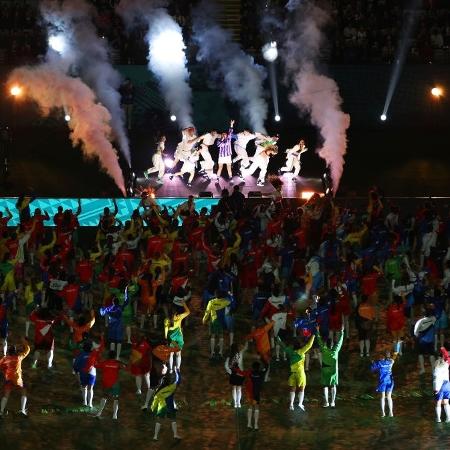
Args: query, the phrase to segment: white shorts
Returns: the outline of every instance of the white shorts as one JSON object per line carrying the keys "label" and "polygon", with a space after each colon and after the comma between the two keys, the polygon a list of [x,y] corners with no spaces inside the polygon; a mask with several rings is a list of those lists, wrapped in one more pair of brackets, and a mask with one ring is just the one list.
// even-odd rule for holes
{"label": "white shorts", "polygon": [[218,162],[220,164],[230,164],[232,163],[232,159],[230,154],[229,156],[223,156],[219,157]]}

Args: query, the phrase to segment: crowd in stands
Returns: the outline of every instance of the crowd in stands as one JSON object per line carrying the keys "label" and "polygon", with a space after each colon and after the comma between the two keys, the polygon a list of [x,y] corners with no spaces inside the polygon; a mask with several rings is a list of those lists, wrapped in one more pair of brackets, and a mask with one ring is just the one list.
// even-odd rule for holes
{"label": "crowd in stands", "polygon": [[[331,0],[333,24],[329,31],[330,42],[332,46],[328,57],[332,62],[347,63],[389,63],[393,60],[407,12],[408,2],[394,2],[386,0]],[[18,64],[35,60],[40,55],[44,55],[46,46],[45,30],[39,19],[38,2],[28,0],[2,0],[0,8],[0,63]],[[450,6],[448,0],[423,0],[423,8],[418,15],[417,25],[408,58],[411,62],[448,62],[450,57],[448,53],[450,41]],[[137,28],[128,34],[114,9],[121,0],[91,0],[99,12],[95,20],[100,35],[105,36],[110,44],[114,62],[126,64],[145,64],[147,52],[144,40],[146,28]],[[241,40],[243,47],[259,56],[259,50],[267,38],[267,33],[261,27],[261,20],[264,13],[260,0],[241,0]],[[183,29],[187,40],[190,35],[192,2],[184,1],[171,1],[169,5],[169,11]],[[285,1],[273,1],[272,5],[278,5],[282,11]]]}

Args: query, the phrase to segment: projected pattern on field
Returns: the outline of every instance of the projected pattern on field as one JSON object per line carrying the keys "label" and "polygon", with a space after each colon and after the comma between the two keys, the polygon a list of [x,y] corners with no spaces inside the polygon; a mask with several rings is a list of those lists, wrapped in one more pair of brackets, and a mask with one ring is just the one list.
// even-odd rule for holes
{"label": "projected pattern on field", "polygon": [[[80,225],[84,227],[97,226],[99,221],[99,217],[103,212],[104,208],[108,206],[112,212],[114,209],[113,199],[108,199],[93,198],[89,199],[81,199],[81,213],[78,218]],[[69,209],[76,213],[78,206],[78,199],[60,198],[61,199],[37,198],[30,204],[30,210],[32,215],[36,208],[40,208],[42,212],[46,211],[51,219],[43,223],[47,226],[54,226],[53,217],[57,212],[57,207],[62,206],[64,210]],[[118,212],[117,217],[122,223],[130,219],[133,211],[140,206],[140,198],[128,198],[126,199],[117,199]],[[4,211],[7,206],[13,216],[7,225],[11,226],[19,225],[19,214],[16,206],[17,198],[0,198],[0,210]],[[184,198],[160,198],[155,200],[161,208],[176,208],[188,199]],[[219,199],[202,198],[195,201],[197,211],[204,207],[209,209],[218,203]]]}

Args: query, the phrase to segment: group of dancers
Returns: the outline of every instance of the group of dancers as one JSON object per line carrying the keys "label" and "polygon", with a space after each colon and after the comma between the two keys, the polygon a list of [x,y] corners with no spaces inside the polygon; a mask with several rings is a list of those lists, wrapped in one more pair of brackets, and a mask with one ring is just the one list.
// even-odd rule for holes
{"label": "group of dancers", "polygon": [[[339,381],[339,360],[343,347],[348,353],[353,335],[358,337],[361,362],[370,354],[371,334],[379,306],[378,283],[383,276],[391,288],[392,301],[386,311],[387,330],[394,340],[382,357],[365,365],[377,374],[382,416],[394,416],[392,392],[394,388],[393,367],[403,355],[402,343],[411,328],[422,374],[424,370],[424,355],[430,355],[436,398],[436,420],[440,423],[442,406],[450,422],[449,357],[442,338],[446,327],[446,303],[450,290],[450,249],[442,262],[445,270],[433,269],[431,252],[416,267],[400,249],[401,235],[413,253],[417,253],[416,236],[422,244],[429,241],[426,235],[441,229],[439,219],[425,211],[419,216],[426,226],[405,234],[394,213],[381,220],[382,203],[378,198],[371,196],[364,225],[356,221],[357,214],[334,206],[332,199],[315,196],[297,211],[279,202],[258,205],[251,212],[244,204],[224,198],[214,212],[196,210],[193,196],[171,213],[143,194],[141,204],[125,225],[116,219],[118,208],[106,208],[100,218],[94,249],[79,248],[76,237],[81,204],[76,212],[60,208],[53,218],[55,229],[51,231],[43,226],[51,217],[37,207],[31,215],[32,199],[20,197],[17,204],[21,223],[18,228],[6,227],[13,214],[0,212],[0,335],[4,356],[0,360],[0,370],[4,379],[4,392],[0,402],[0,416],[4,418],[12,391],[21,393],[20,414],[27,415],[27,387],[22,371],[31,349],[27,336],[34,326],[34,350],[30,368],[40,371],[53,369],[55,345],[70,335],[71,362],[58,353],[57,366],[71,368],[81,388],[81,403],[99,419],[112,400],[112,418],[118,420],[121,372],[126,371],[133,376],[143,411],[151,410],[155,416],[154,439],[158,439],[162,424],[170,421],[174,438],[178,439],[176,392],[182,380],[182,356],[185,346],[184,327],[198,335],[200,318],[209,337],[209,357],[224,358],[224,371],[230,378],[232,405],[239,411],[245,387],[248,429],[258,430],[265,383],[269,383],[274,364],[285,368],[286,378],[286,410],[306,411],[305,394],[312,353],[319,366],[324,408],[336,408]],[[25,338],[19,343],[8,336],[11,321],[16,331],[24,324]],[[100,404],[93,410],[97,371],[102,372]],[[239,310],[248,325],[236,330],[235,313]],[[123,344],[131,350],[128,361],[123,361]],[[354,313],[357,334],[350,327],[349,318]],[[319,227],[318,218],[327,211],[332,211]],[[364,253],[354,254],[364,246],[363,239],[368,239]],[[194,278],[201,286],[195,298]],[[226,336],[229,350],[224,351]],[[44,353],[46,368],[41,367]],[[341,240],[333,238],[333,229]],[[440,358],[434,358],[440,347]]]}
{"label": "group of dancers", "polygon": [[[248,175],[252,175],[259,170],[257,185],[264,187],[268,168],[271,157],[278,154],[278,136],[267,136],[261,133],[247,130],[238,133],[234,133],[234,120],[231,120],[229,130],[222,133],[213,130],[198,137],[195,127],[189,127],[182,130],[182,141],[177,145],[174,155],[174,159],[165,158],[165,150],[166,136],[161,136],[152,159],[153,166],[144,172],[146,177],[152,174],[157,173],[156,181],[161,184],[167,167],[171,169],[170,178],[188,176],[187,186],[191,188],[196,172],[206,180],[214,180],[219,181],[225,167],[230,184],[233,184],[233,164],[238,164],[238,177],[242,180]],[[279,172],[290,174],[294,182],[301,171],[301,155],[307,151],[304,140],[302,138],[298,144],[286,151],[286,163]],[[217,168],[215,172],[216,163],[211,156],[210,149],[215,144],[218,148]],[[255,141],[256,150],[253,156],[248,155],[247,146],[251,140]],[[183,163],[177,171],[179,162]]]}

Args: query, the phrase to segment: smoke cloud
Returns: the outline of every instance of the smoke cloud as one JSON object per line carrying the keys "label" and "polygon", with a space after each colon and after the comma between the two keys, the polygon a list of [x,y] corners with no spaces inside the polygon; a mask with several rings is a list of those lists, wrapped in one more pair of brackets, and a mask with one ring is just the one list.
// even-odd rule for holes
{"label": "smoke cloud", "polygon": [[71,70],[81,77],[94,91],[99,101],[107,108],[111,115],[111,125],[114,136],[118,143],[121,152],[130,166],[131,162],[129,143],[126,130],[124,113],[121,107],[121,98],[119,90],[122,81],[121,76],[111,65],[108,45],[106,40],[98,36],[92,18],[95,14],[94,8],[83,0],[67,0],[62,3],[51,0],[41,2],[41,12],[48,25],[50,37],[60,40],[60,51],[56,52],[49,47],[48,60],[62,68],[66,73]]}
{"label": "smoke cloud", "polygon": [[319,129],[323,141],[318,153],[326,162],[330,169],[334,192],[338,189],[345,162],[344,157],[346,153],[347,143],[346,132],[350,125],[350,116],[341,110],[342,101],[336,81],[319,72],[318,62],[324,42],[323,27],[329,22],[330,17],[327,11],[307,0],[291,0],[287,6],[290,13],[287,21],[282,54],[286,72],[293,89],[289,100],[303,113],[309,114],[311,123]]}
{"label": "smoke cloud", "polygon": [[227,96],[241,107],[244,115],[252,127],[254,131],[265,133],[264,123],[267,117],[268,107],[264,96],[263,83],[267,73],[264,68],[255,63],[253,58],[241,50],[240,46],[233,41],[230,33],[219,26],[215,20],[216,12],[208,1],[203,1],[193,13],[193,37],[199,48],[197,59],[207,65],[213,77],[218,80],[223,80]]}
{"label": "smoke cloud", "polygon": [[189,74],[185,52],[185,46],[181,28],[165,9],[165,2],[160,1],[130,0],[122,0],[117,7],[117,11],[122,17],[129,28],[138,23],[145,23],[148,27],[146,38],[149,47],[148,62],[149,70],[153,72],[159,81],[163,95],[171,113],[176,115],[179,123],[184,128],[192,125],[192,92],[188,82]]}
{"label": "smoke cloud", "polygon": [[108,139],[111,129],[109,124],[111,117],[107,109],[96,102],[95,93],[79,79],[68,76],[56,69],[50,64],[43,64],[35,67],[24,67],[16,69],[10,74],[8,83],[21,85],[24,89],[24,95],[34,101],[39,105],[42,115],[48,116],[54,108],[62,108],[67,111],[71,119],[68,123],[71,130],[70,138],[74,146],[81,145],[83,152],[87,158],[98,157],[101,165],[114,181],[125,196],[124,180],[115,151]]}

